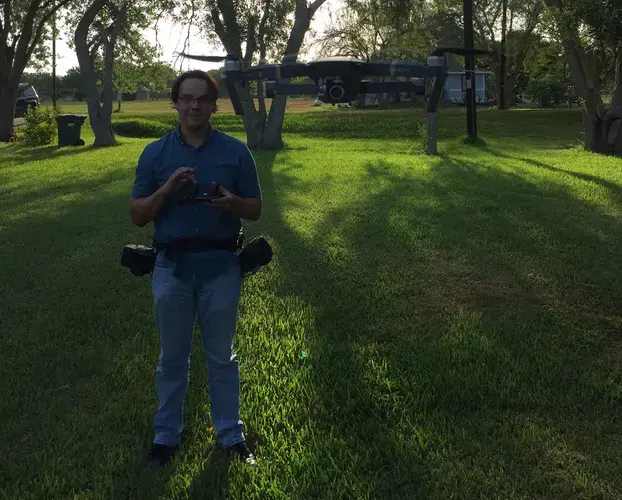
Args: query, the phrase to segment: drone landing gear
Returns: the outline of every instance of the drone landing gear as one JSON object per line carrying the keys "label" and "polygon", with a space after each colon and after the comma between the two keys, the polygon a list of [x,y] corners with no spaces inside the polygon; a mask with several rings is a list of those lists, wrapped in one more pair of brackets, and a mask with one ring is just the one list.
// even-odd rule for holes
{"label": "drone landing gear", "polygon": [[432,113],[428,113],[426,118],[427,140],[427,153],[430,155],[436,155],[438,151],[437,148],[437,116],[436,111]]}
{"label": "drone landing gear", "polygon": [[[436,75],[433,88],[427,106],[426,126],[427,132],[427,153],[430,155],[436,155],[438,150],[437,147],[437,114],[438,104],[442,95],[446,77],[445,73],[443,72]],[[442,61],[435,64],[436,60],[432,63],[441,67]]]}

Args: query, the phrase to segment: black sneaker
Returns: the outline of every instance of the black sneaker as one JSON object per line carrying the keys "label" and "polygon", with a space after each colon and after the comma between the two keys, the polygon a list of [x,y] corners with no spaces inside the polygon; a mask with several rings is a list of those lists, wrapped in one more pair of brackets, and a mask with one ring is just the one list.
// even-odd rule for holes
{"label": "black sneaker", "polygon": [[149,463],[152,465],[162,467],[166,466],[172,458],[177,448],[170,446],[154,443],[151,450],[149,457]]}
{"label": "black sneaker", "polygon": [[254,454],[250,450],[247,445],[245,441],[243,441],[224,449],[228,452],[235,455],[243,462],[248,465],[256,465],[256,460]]}

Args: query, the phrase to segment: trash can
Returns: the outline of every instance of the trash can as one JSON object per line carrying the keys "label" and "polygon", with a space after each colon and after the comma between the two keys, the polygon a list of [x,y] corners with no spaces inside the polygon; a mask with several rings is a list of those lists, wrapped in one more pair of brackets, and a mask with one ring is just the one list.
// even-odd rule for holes
{"label": "trash can", "polygon": [[85,144],[84,140],[80,139],[81,127],[88,115],[68,114],[61,114],[56,116],[56,118],[58,129],[58,147],[67,146],[81,146]]}

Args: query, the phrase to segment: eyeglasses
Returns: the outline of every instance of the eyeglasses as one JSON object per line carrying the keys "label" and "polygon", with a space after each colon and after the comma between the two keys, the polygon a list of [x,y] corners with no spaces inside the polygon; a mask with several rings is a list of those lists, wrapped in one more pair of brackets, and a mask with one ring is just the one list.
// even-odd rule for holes
{"label": "eyeglasses", "polygon": [[200,105],[204,105],[210,102],[210,95],[206,94],[196,97],[189,95],[185,94],[178,97],[181,104],[188,105],[192,105],[196,100]]}

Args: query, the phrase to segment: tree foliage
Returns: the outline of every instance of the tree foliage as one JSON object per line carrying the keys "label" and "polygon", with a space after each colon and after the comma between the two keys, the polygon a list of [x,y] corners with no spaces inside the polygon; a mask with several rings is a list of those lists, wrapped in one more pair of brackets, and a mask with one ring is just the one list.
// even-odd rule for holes
{"label": "tree foliage", "polygon": [[[563,46],[573,84],[584,105],[585,145],[587,149],[596,152],[622,155],[622,9],[613,8],[614,3],[610,0],[545,0],[547,5],[551,10],[552,28]],[[609,80],[612,93],[611,104],[607,109],[603,101],[602,92]]]}
{"label": "tree foliage", "polygon": [[369,61],[381,59],[399,60],[412,59],[425,59],[435,43],[434,37],[426,22],[433,13],[429,4],[424,0],[347,0],[343,8],[330,18],[329,27],[317,42],[320,52],[325,55],[346,55]]}
{"label": "tree foliage", "polygon": [[[115,140],[111,124],[112,105],[115,87],[131,88],[141,70],[134,71],[135,68],[142,68],[151,63],[156,56],[156,49],[144,39],[142,32],[155,20],[162,8],[173,5],[167,0],[155,2],[144,0],[93,0],[80,9],[68,13],[67,23],[74,33],[73,40],[86,92],[90,122],[94,132],[96,146],[113,144]],[[115,64],[120,64],[124,67],[115,72]],[[127,69],[128,75],[124,74],[123,69]]]}
{"label": "tree foliage", "polygon": [[70,0],[0,0],[0,141],[6,141],[11,140],[13,133],[13,118],[18,92],[18,87],[24,71],[33,57],[44,58],[45,50],[41,43],[50,29],[49,23],[55,13],[68,4]]}

